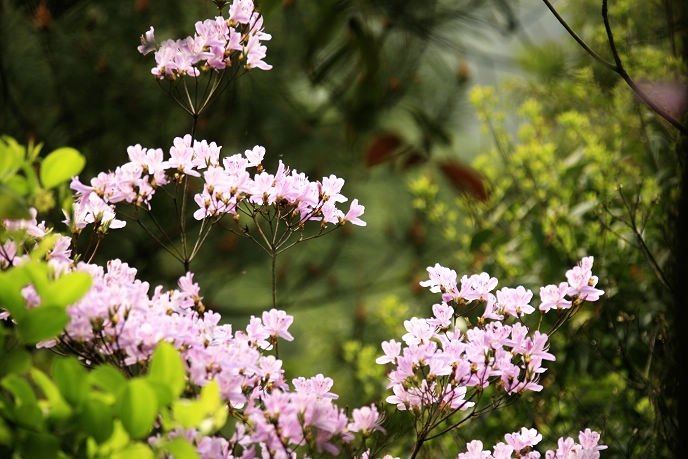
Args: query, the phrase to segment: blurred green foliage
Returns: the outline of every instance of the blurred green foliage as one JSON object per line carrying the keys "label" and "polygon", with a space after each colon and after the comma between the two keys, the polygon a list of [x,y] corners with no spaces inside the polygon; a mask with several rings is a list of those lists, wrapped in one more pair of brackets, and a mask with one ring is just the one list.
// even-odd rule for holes
{"label": "blurred green foliage", "polygon": [[[489,186],[490,199],[482,203],[468,197],[446,199],[428,175],[411,182],[416,208],[424,212],[439,236],[450,242],[457,269],[469,271],[486,271],[500,278],[518,279],[526,285],[557,282],[563,270],[583,254],[595,255],[595,271],[606,294],[594,310],[582,312],[552,344],[558,360],[547,373],[542,400],[532,399],[532,411],[524,412],[515,407],[525,425],[534,424],[546,437],[555,438],[572,429],[574,422],[601,428],[611,456],[642,457],[668,457],[678,438],[677,383],[673,376],[677,348],[671,305],[673,300],[672,269],[680,184],[679,133],[636,99],[629,86],[609,72],[590,64],[591,59],[572,44],[565,60],[561,48],[548,43],[525,53],[520,62],[534,75],[532,80],[514,79],[496,88],[475,86],[469,95],[493,147],[473,161]],[[630,6],[631,2],[615,2],[610,14],[614,21],[617,42],[643,44],[624,49],[624,61],[631,75],[657,85],[685,78],[685,63],[670,51],[669,38],[649,33],[664,27],[664,18]],[[579,12],[577,29],[584,30],[600,20],[580,13],[599,2],[580,2],[570,12]],[[596,25],[589,38],[595,49],[604,50],[607,45],[603,26]],[[643,20],[642,34],[633,26]]]}
{"label": "blurred green foliage", "polygon": [[[467,425],[460,433],[431,444],[428,454],[450,455],[475,436],[487,444],[520,425],[536,426],[547,439],[571,434],[588,425],[602,430],[609,456],[664,456],[677,435],[677,393],[669,377],[675,346],[667,309],[679,179],[676,132],[634,98],[633,93],[617,76],[595,63],[567,37],[525,48],[516,59],[527,76],[493,87],[472,88],[471,99],[491,147],[468,166],[476,142],[459,129],[471,119],[466,96],[473,79],[469,40],[514,32],[519,26],[514,9],[544,7],[538,2],[335,0],[313,2],[265,0],[258,3],[265,16],[271,72],[252,72],[228,88],[199,120],[197,136],[222,144],[224,155],[264,144],[270,166],[280,159],[313,177],[334,173],[347,179],[347,192],[366,205],[367,231],[341,231],[286,255],[278,261],[279,306],[296,316],[293,332],[297,341],[281,349],[289,375],[328,374],[345,403],[356,406],[384,397],[384,370],[373,363],[381,340],[401,336],[403,319],[429,314],[433,298],[418,289],[426,266],[438,261],[463,273],[486,271],[499,278],[532,286],[557,281],[581,255],[594,255],[604,297],[598,308],[581,315],[555,338],[552,347],[559,360],[548,369],[544,392]],[[164,2],[149,0],[118,2],[0,0],[0,127],[19,140],[42,139],[49,149],[75,144],[88,160],[83,179],[124,162],[128,145],[168,148],[173,137],[189,132],[191,124],[158,87],[149,72],[153,60],[136,54],[137,37],[154,24],[158,39],[191,34],[193,21],[216,14],[211,1]],[[196,272],[207,304],[238,325],[270,303],[268,259],[230,233],[215,233],[191,269]],[[613,1],[609,8],[622,57],[632,76],[660,88],[685,77],[679,29],[669,11],[678,2],[635,2]],[[53,183],[36,168],[15,168],[13,141],[3,138],[0,160],[0,209],[6,217],[29,203],[47,209],[55,207],[42,190]],[[172,283],[183,269],[133,227],[125,234],[110,233],[100,252],[101,259],[119,257],[136,266],[147,281]],[[597,1],[568,2],[567,17],[589,44],[603,54],[608,47]],[[389,412],[387,428],[392,434],[408,426],[408,415]],[[43,187],[25,189],[9,176],[43,180]],[[173,214],[163,201],[153,201],[164,225]],[[111,428],[128,438],[126,425],[114,423]],[[401,454],[408,446],[400,438],[396,447]],[[66,185],[56,198],[64,206]]]}

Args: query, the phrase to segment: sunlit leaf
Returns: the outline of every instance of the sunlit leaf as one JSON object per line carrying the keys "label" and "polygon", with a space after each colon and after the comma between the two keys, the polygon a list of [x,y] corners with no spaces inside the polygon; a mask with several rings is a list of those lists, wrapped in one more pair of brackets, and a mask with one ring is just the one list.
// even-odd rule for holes
{"label": "sunlit leaf", "polygon": [[98,443],[102,443],[111,437],[114,429],[112,407],[101,398],[91,394],[86,402],[83,406],[79,416],[78,421],[82,429],[94,438]]}
{"label": "sunlit leaf", "polygon": [[72,177],[78,175],[82,170],[85,164],[85,159],[76,149],[68,147],[62,147],[48,154],[41,164],[40,171],[40,179],[44,188],[52,188],[68,180]]}
{"label": "sunlit leaf", "polygon": [[122,374],[120,370],[110,365],[101,365],[89,372],[88,377],[89,383],[108,392],[113,395],[117,395],[125,389],[127,380]]}
{"label": "sunlit leaf", "polygon": [[56,360],[53,371],[53,377],[63,396],[72,406],[79,406],[84,402],[88,392],[88,385],[87,372],[76,358],[70,357]]}
{"label": "sunlit leaf", "polygon": [[31,344],[50,339],[58,335],[69,321],[69,316],[62,307],[50,306],[40,306],[40,307],[29,309],[18,322],[17,329],[22,340],[26,343]]}
{"label": "sunlit leaf", "polygon": [[27,219],[31,218],[31,214],[29,212],[29,207],[23,197],[12,188],[0,182],[0,219]]}
{"label": "sunlit leaf", "polygon": [[90,288],[92,283],[92,279],[90,275],[84,272],[72,272],[62,276],[50,284],[49,283],[47,294],[45,298],[42,297],[43,304],[50,306],[65,307],[79,300]]}
{"label": "sunlit leaf", "polygon": [[175,459],[196,459],[199,457],[196,450],[186,439],[181,437],[177,437],[171,442],[167,445],[167,449],[169,453],[175,457]]}
{"label": "sunlit leaf", "polygon": [[149,434],[157,415],[158,405],[156,394],[146,380],[141,378],[137,378],[129,381],[125,389],[118,400],[118,413],[124,427],[132,438],[142,438]]}
{"label": "sunlit leaf", "polygon": [[182,360],[178,351],[169,342],[163,341],[158,344],[151,360],[148,375],[149,380],[168,389],[170,398],[160,402],[166,405],[182,393],[185,385],[185,372]]}
{"label": "sunlit leaf", "polygon": [[72,412],[70,407],[63,398],[57,385],[46,375],[41,371],[36,368],[31,368],[31,375],[34,381],[47,398],[47,411],[50,418],[61,420],[69,417]]}

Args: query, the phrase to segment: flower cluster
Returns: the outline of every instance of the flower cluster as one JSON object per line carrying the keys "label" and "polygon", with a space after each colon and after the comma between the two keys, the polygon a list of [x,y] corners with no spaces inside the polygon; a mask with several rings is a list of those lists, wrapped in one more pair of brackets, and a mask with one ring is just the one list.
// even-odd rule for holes
{"label": "flower cluster", "polygon": [[[453,302],[458,305],[464,306],[474,301],[484,302],[485,308],[482,319],[504,320],[505,316],[520,317],[533,313],[536,309],[529,304],[533,296],[532,292],[519,285],[516,289],[504,288],[496,292],[496,296],[491,292],[497,286],[498,280],[486,273],[476,274],[469,276],[462,276],[459,290],[457,282],[457,275],[455,271],[437,264],[427,268],[429,279],[420,283],[421,286],[428,287],[432,293],[442,293],[442,300],[447,303]],[[595,287],[598,281],[597,276],[592,275],[592,267],[594,259],[590,256],[582,259],[579,264],[566,272],[567,282],[563,282],[557,285],[549,285],[540,288],[540,301],[539,310],[546,313],[552,309],[568,309],[575,303],[579,304],[583,301],[597,301],[604,292]],[[570,301],[566,296],[571,297]]]}
{"label": "flower cluster", "polygon": [[[337,204],[349,200],[341,192],[345,180],[332,175],[319,181],[310,181],[306,175],[295,170],[291,170],[280,161],[276,174],[271,174],[262,170],[261,164],[265,151],[263,147],[257,146],[250,150],[246,150],[244,154],[237,154],[224,158],[221,166],[216,156],[202,156],[200,169],[207,167],[203,174],[204,186],[202,192],[193,197],[199,208],[193,215],[197,220],[229,214],[237,215],[240,203],[244,202],[250,207],[268,205],[285,207],[284,214],[298,215],[301,224],[308,220],[314,220],[335,224],[347,222],[362,226],[367,224],[359,218],[363,213],[365,208],[354,198],[347,213],[337,208]],[[250,167],[257,167],[257,172],[252,178],[246,169]]]}
{"label": "flower cluster", "polygon": [[[175,138],[166,160],[162,149],[145,148],[140,145],[129,146],[127,150],[130,161],[116,168],[114,172],[101,172],[86,185],[74,177],[70,187],[76,192],[73,225],[76,232],[89,224],[94,224],[97,231],[125,227],[125,222],[116,218],[115,204],[124,202],[150,209],[150,202],[158,187],[173,182],[178,183],[186,176],[197,177],[203,181],[203,190],[193,197],[198,207],[193,216],[198,220],[223,216],[227,214],[237,215],[243,202],[250,210],[262,206],[281,206],[286,216],[292,213],[299,216],[299,223],[303,224],[307,220],[317,220],[326,223],[340,224],[346,222],[362,226],[366,224],[360,217],[366,209],[354,199],[346,213],[337,208],[337,204],[348,200],[341,192],[345,180],[332,175],[319,181],[310,181],[306,175],[290,169],[281,162],[275,175],[264,172],[262,163],[266,150],[261,146],[224,158],[220,157],[221,147],[212,142],[194,140],[188,135]],[[248,168],[252,168],[256,171],[251,175]]]}
{"label": "flower cluster", "polygon": [[[455,410],[466,410],[476,405],[472,399],[475,394],[493,383],[510,395],[527,391],[539,391],[543,388],[539,383],[540,375],[544,372],[543,361],[556,359],[548,350],[548,335],[537,330],[533,332],[519,320],[536,309],[529,304],[533,293],[521,286],[514,288],[503,288],[492,294],[499,281],[486,273],[462,277],[460,291],[457,286],[455,272],[439,265],[428,268],[430,279],[420,283],[436,293],[442,293],[443,302],[433,306],[433,318],[415,318],[403,322],[407,333],[402,336],[403,343],[392,340],[381,343],[384,355],[377,359],[377,364],[391,364],[392,368],[388,375],[393,393],[386,401],[401,410],[416,410],[428,405]],[[604,292],[590,288],[598,281],[591,273],[593,258],[588,256],[566,274],[570,282],[560,298],[553,299],[545,295],[548,305],[543,311],[556,307],[571,307],[563,298],[564,293],[574,295],[574,301],[595,300]],[[485,304],[485,311],[478,324],[462,333],[452,320],[459,315],[446,301],[452,300],[459,307]],[[504,323],[509,316],[520,319],[512,324]],[[467,395],[468,389],[474,389],[471,395]],[[585,286],[580,283],[586,278]]]}
{"label": "flower cluster", "polygon": [[[278,309],[265,310],[260,317],[252,316],[244,330],[233,331],[231,324],[220,324],[220,315],[207,308],[191,272],[180,278],[176,289],[167,290],[158,285],[150,295],[150,285],[136,278],[137,270],[119,260],[110,260],[105,267],[72,260],[70,248],[71,238],[62,236],[46,257],[55,278],[72,271],[87,272],[93,279],[91,289],[78,301],[67,308],[70,319],[61,335],[56,339],[39,343],[39,347],[56,348],[75,353],[87,364],[110,362],[132,375],[146,367],[159,341],[168,341],[179,350],[185,363],[189,383],[199,388],[216,380],[223,399],[238,419],[232,439],[205,436],[195,430],[179,429],[170,436],[183,436],[193,443],[203,458],[225,457],[232,451],[242,451],[242,457],[266,456],[290,458],[300,446],[313,451],[339,454],[339,445],[353,441],[356,435],[365,436],[384,429],[380,426],[382,418],[374,405],[355,409],[351,420],[334,402],[339,396],[332,392],[333,380],[320,374],[310,378],[298,377],[287,384],[281,360],[266,352],[274,348],[279,337],[290,342],[294,337],[288,332],[294,317]],[[49,231],[35,217],[30,220],[1,222],[4,228],[23,231],[38,241]],[[14,249],[3,247],[7,266],[20,265],[29,255],[16,256]],[[22,293],[32,307],[40,305],[40,299],[29,285]]]}
{"label": "flower cluster", "polygon": [[[514,457],[537,459],[541,457],[541,453],[532,449],[536,445],[542,440],[542,435],[538,433],[536,429],[528,429],[524,427],[519,431],[505,435],[505,442],[500,442],[494,445],[493,450],[483,450],[483,443],[479,440],[473,440],[466,445],[467,452],[458,454],[457,459],[510,459]],[[545,455],[547,459],[596,459],[600,457],[599,451],[608,448],[604,445],[599,445],[600,434],[589,429],[579,432],[579,444],[569,437],[558,439],[558,449],[546,451]]]}
{"label": "flower cluster", "polygon": [[229,15],[227,19],[221,16],[196,22],[195,27],[196,33],[192,36],[175,40],[167,40],[156,46],[153,26],[141,38],[141,44],[137,50],[144,55],[155,51],[156,66],[151,69],[151,73],[159,79],[169,78],[173,79],[186,75],[197,77],[201,71],[212,69],[218,71],[232,65],[232,59],[236,57],[244,61],[245,69],[256,68],[268,70],[273,67],[265,62],[267,47],[260,42],[270,40],[271,36],[263,31],[263,19],[259,12],[255,11],[253,0],[234,0],[229,8]]}
{"label": "flower cluster", "polygon": [[[195,446],[201,458],[210,459],[229,457],[251,458],[256,457],[289,458],[297,457],[296,449],[304,445],[313,451],[335,455],[340,453],[337,442],[350,443],[354,438],[354,432],[361,428],[357,420],[357,413],[364,410],[369,413],[377,413],[374,406],[354,410],[354,422],[347,424],[348,419],[344,412],[333,404],[331,399],[300,387],[294,380],[295,392],[286,392],[276,389],[269,394],[263,395],[262,399],[253,398],[245,411],[246,421],[237,423],[235,432],[229,440],[222,437],[212,436],[205,436],[194,429],[176,429],[167,436],[171,439],[181,436]],[[332,380],[319,375],[309,379],[301,378],[303,383],[328,381],[331,386]],[[364,421],[367,429],[381,430],[377,419]],[[152,444],[160,441],[157,436],[150,439]]]}

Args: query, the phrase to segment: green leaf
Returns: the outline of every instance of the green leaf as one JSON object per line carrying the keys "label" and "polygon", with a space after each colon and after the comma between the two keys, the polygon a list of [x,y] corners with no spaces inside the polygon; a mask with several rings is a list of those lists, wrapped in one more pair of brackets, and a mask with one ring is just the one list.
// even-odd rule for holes
{"label": "green leaf", "polygon": [[50,282],[48,278],[49,268],[47,264],[36,260],[31,260],[31,261],[21,266],[22,270],[26,273],[30,283],[34,286],[38,294],[42,298],[48,295],[48,286]]}
{"label": "green leaf", "polygon": [[4,421],[3,417],[0,417],[0,445],[4,446],[8,446],[12,444],[13,439],[13,435],[12,431],[5,421]]}
{"label": "green leaf", "polygon": [[30,188],[26,178],[20,175],[15,175],[8,178],[4,183],[8,187],[20,196],[26,196],[30,194]]}
{"label": "green leaf", "polygon": [[0,306],[8,310],[15,320],[21,320],[26,312],[25,305],[25,301],[20,290],[30,282],[24,271],[23,267],[11,269],[5,272],[0,272]]}
{"label": "green leaf", "polygon": [[112,395],[117,396],[125,389],[127,381],[118,368],[108,365],[100,365],[88,374],[88,379],[90,384],[104,390]]}
{"label": "green leaf", "polygon": [[59,439],[53,435],[46,433],[37,433],[29,432],[22,440],[20,446],[21,453],[20,457],[42,459],[49,459],[58,457],[59,447]]}
{"label": "green leaf", "polygon": [[36,397],[30,385],[22,378],[16,375],[10,374],[4,378],[0,383],[1,386],[11,393],[14,399],[13,413],[15,422],[34,429],[41,429],[44,421],[42,413],[38,405]]}
{"label": "green leaf", "polygon": [[176,420],[185,428],[198,428],[204,433],[209,433],[223,426],[226,420],[227,412],[221,399],[219,387],[215,379],[201,389],[201,393],[199,399],[194,401],[186,400],[179,400],[173,403],[173,412]]}
{"label": "green leaf", "polygon": [[167,451],[177,459],[197,459],[199,458],[198,454],[196,450],[186,439],[181,437],[177,437],[171,442],[167,446]]}
{"label": "green leaf", "polygon": [[13,189],[2,183],[0,183],[0,219],[27,219],[31,218],[31,214],[29,212],[29,207],[24,198]]}
{"label": "green leaf", "polygon": [[8,352],[3,352],[2,359],[0,359],[0,377],[10,373],[21,375],[27,373],[31,366],[31,359],[30,355],[25,349],[18,348]]}
{"label": "green leaf", "polygon": [[15,174],[17,170],[19,170],[24,160],[25,155],[24,148],[16,142],[16,140],[7,136],[3,136],[0,140],[0,182],[4,182],[7,179]]}
{"label": "green leaf", "polygon": [[103,444],[96,448],[93,448],[93,454],[89,454],[89,457],[95,456],[100,457],[110,457],[113,453],[113,451],[117,451],[126,447],[130,442],[129,436],[119,420],[115,419],[113,423],[113,430],[112,434]]}
{"label": "green leaf", "polygon": [[41,141],[37,144],[34,144],[34,140],[30,139],[26,148],[28,160],[32,162],[36,160],[42,149],[44,145]]}
{"label": "green leaf", "polygon": [[83,406],[78,418],[78,422],[82,430],[94,438],[99,444],[104,442],[110,438],[114,429],[112,407],[101,397],[93,393],[89,395],[87,402]]}
{"label": "green leaf", "polygon": [[48,403],[46,405],[49,417],[55,419],[60,420],[65,419],[71,415],[71,409],[64,399],[55,383],[45,374],[36,368],[31,368],[31,375],[35,383],[42,391],[45,395]]}
{"label": "green leaf", "polygon": [[144,378],[137,378],[129,381],[125,389],[118,400],[118,406],[119,416],[126,431],[134,438],[142,438],[149,434],[157,415],[157,411],[158,404],[156,394],[154,390]]}
{"label": "green leaf", "polygon": [[72,177],[78,175],[82,170],[85,164],[85,159],[76,149],[68,147],[65,147],[55,150],[46,156],[41,165],[40,172],[40,178],[41,182],[45,188],[52,188],[68,180]]}
{"label": "green leaf", "polygon": [[172,394],[172,391],[170,387],[167,383],[156,380],[147,379],[148,384],[154,391],[156,395],[156,399],[158,403],[158,408],[162,409],[170,404],[175,398]]}
{"label": "green leaf", "polygon": [[473,252],[477,250],[481,247],[483,243],[487,242],[492,236],[494,232],[492,229],[482,229],[475,233],[472,237],[470,247],[470,251]]}
{"label": "green leaf", "polygon": [[58,335],[69,321],[69,317],[63,307],[51,306],[41,306],[36,308],[27,310],[23,317],[18,321],[17,328],[19,335],[23,342],[29,344],[33,344],[50,339]]}
{"label": "green leaf", "polygon": [[200,407],[205,413],[212,413],[218,409],[223,407],[223,403],[221,399],[219,384],[214,380],[202,388],[199,401]]}
{"label": "green leaf", "polygon": [[84,272],[77,271],[64,275],[48,285],[45,297],[41,297],[42,303],[44,307],[48,306],[65,307],[79,300],[90,288],[92,284],[92,279],[90,275]]}
{"label": "green leaf", "polygon": [[112,454],[110,459],[129,459],[133,458],[140,459],[152,459],[155,457],[152,450],[145,444],[140,442],[136,442],[129,445],[125,448]]}
{"label": "green leaf", "polygon": [[174,419],[185,428],[193,428],[199,425],[204,418],[206,413],[200,410],[197,402],[189,400],[178,400],[173,403],[173,407]]}
{"label": "green leaf", "polygon": [[64,398],[73,406],[78,407],[85,401],[88,390],[88,378],[87,372],[76,358],[70,357],[56,360],[53,371],[53,378]]}
{"label": "green leaf", "polygon": [[39,260],[43,258],[48,252],[54,248],[55,243],[60,236],[57,234],[49,234],[42,239],[31,251],[30,256],[32,260]]}
{"label": "green leaf", "polygon": [[153,355],[148,372],[148,376],[149,380],[157,385],[162,385],[168,389],[170,397],[159,401],[166,405],[181,394],[185,386],[185,372],[182,360],[180,355],[173,345],[165,341],[161,341],[158,345]]}

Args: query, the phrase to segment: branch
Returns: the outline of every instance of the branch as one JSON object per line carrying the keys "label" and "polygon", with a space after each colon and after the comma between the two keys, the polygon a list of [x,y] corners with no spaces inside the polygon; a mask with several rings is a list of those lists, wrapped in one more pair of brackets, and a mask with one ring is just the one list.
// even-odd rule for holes
{"label": "branch", "polygon": [[611,53],[614,60],[613,64],[603,58],[590,47],[570,26],[556,10],[549,0],[542,0],[559,22],[581,47],[597,61],[605,67],[619,75],[627,84],[631,89],[650,109],[663,118],[683,134],[688,133],[688,129],[664,109],[656,104],[645,92],[640,89],[627,72],[622,62],[615,44],[612,30],[609,22],[608,13],[607,0],[602,0],[602,15],[607,35]]}
{"label": "branch", "polygon": [[683,134],[688,133],[688,129],[666,111],[653,102],[637,85],[631,78],[624,67],[616,47],[612,30],[610,24],[608,15],[607,0],[602,0],[602,15],[606,31],[611,52],[615,62],[614,71],[622,78],[641,100],[655,112],[679,130]]}
{"label": "branch", "polygon": [[578,44],[596,60],[604,66],[617,73],[617,67],[603,58],[598,54],[579,36],[575,32],[557,11],[550,2],[549,0],[542,0],[560,23],[575,40]]}

